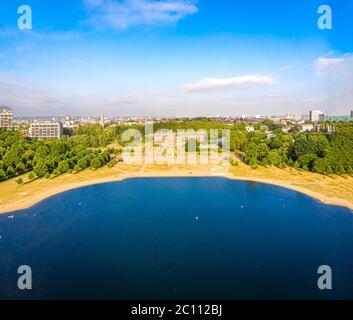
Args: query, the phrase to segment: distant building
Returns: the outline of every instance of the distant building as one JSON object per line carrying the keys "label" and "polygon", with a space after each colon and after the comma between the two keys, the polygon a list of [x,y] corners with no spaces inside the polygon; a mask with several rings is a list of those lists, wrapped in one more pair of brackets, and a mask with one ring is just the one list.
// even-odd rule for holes
{"label": "distant building", "polygon": [[320,120],[320,116],[323,116],[324,114],[325,113],[320,110],[311,110],[309,116],[311,122],[319,122]]}
{"label": "distant building", "polygon": [[315,129],[313,124],[302,124],[300,127],[300,131],[303,132],[310,132],[314,130]]}
{"label": "distant building", "polygon": [[351,116],[353,119],[353,109],[351,112]]}
{"label": "distant building", "polygon": [[4,107],[0,107],[0,128],[3,128],[8,130],[13,128],[13,112],[11,108]]}
{"label": "distant building", "polygon": [[100,115],[100,124],[104,129],[105,125],[105,120],[104,115],[102,112]]}
{"label": "distant building", "polygon": [[63,125],[61,122],[57,121],[37,121],[30,124],[29,133],[29,137],[32,138],[40,139],[57,138],[61,138],[63,134]]}
{"label": "distant building", "polygon": [[346,122],[353,121],[353,117],[349,116],[339,116],[321,115],[319,121],[322,122],[327,122],[325,121],[332,122]]}
{"label": "distant building", "polygon": [[289,126],[285,126],[283,127],[282,128],[282,132],[287,133],[290,131],[291,127]]}
{"label": "distant building", "polygon": [[336,131],[336,129],[335,125],[331,125],[324,123],[322,123],[318,125],[317,124],[316,131],[321,132],[327,132],[332,133]]}
{"label": "distant building", "polygon": [[286,120],[300,121],[302,118],[301,114],[289,114],[287,115],[286,115],[282,118]]}

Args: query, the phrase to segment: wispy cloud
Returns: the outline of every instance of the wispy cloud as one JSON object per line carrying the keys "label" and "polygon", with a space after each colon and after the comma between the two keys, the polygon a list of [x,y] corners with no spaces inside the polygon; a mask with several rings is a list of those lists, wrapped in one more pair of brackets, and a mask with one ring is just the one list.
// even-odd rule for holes
{"label": "wispy cloud", "polygon": [[315,67],[317,77],[329,79],[327,78],[335,79],[346,78],[347,76],[352,77],[353,69],[353,54],[345,54],[344,56],[332,58],[320,58],[316,60]]}
{"label": "wispy cloud", "polygon": [[162,24],[165,25],[177,23],[180,20],[190,15],[197,13],[198,9],[193,0],[168,0],[164,1],[148,0],[125,0],[121,1],[115,0],[83,0],[86,9],[88,13],[88,23],[96,27],[101,28],[108,27],[120,30],[135,26],[153,26]]}
{"label": "wispy cloud", "polygon": [[293,71],[297,71],[296,72],[304,70],[312,67],[315,66],[315,65],[319,59],[324,59],[329,57],[333,55],[334,53],[334,51],[332,50],[325,53],[325,54],[309,62],[304,62],[300,60],[296,60],[294,63],[294,64],[292,67],[296,66],[295,67]]}
{"label": "wispy cloud", "polygon": [[227,78],[206,78],[202,79],[198,82],[193,84],[187,84],[182,86],[182,89],[189,92],[205,92],[218,90],[229,89],[245,89],[257,87],[262,86],[267,86],[274,85],[277,81],[270,75],[246,75],[244,76],[235,77]]}

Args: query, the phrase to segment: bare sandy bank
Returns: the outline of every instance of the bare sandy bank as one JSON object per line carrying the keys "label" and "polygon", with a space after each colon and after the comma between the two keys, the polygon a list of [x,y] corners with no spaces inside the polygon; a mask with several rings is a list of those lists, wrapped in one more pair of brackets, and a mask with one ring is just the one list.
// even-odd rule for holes
{"label": "bare sandy bank", "polygon": [[131,178],[160,177],[214,177],[219,176],[234,180],[254,182],[268,184],[294,190],[314,198],[326,204],[346,207],[353,210],[353,203],[346,200],[335,198],[329,198],[321,194],[296,185],[294,182],[288,181],[278,180],[259,178],[236,176],[230,173],[226,174],[212,175],[209,171],[203,170],[197,170],[189,171],[174,169],[166,171],[158,171],[144,172],[144,171],[124,173],[103,178],[90,180],[74,183],[70,183],[54,186],[29,198],[27,198],[7,204],[0,205],[0,214],[9,213],[15,211],[29,208],[45,199],[60,193],[86,186],[111,182],[116,182]]}

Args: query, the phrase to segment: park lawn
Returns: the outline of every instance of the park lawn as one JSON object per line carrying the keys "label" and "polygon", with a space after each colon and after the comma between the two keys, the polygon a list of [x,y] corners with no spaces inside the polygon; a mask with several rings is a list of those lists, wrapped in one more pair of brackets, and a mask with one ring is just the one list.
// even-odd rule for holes
{"label": "park lawn", "polygon": [[293,185],[301,187],[321,194],[330,198],[336,198],[346,200],[353,203],[353,177],[349,175],[338,175],[334,174],[330,175],[324,175],[291,168],[261,167],[254,169],[238,161],[238,166],[232,167],[231,172],[233,175],[241,177],[247,177],[285,181],[289,182]]}

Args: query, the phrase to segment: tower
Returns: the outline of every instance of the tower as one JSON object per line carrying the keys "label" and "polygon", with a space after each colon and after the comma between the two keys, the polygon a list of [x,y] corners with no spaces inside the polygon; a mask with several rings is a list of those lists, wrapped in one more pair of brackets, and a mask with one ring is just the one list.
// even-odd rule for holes
{"label": "tower", "polygon": [[100,115],[100,123],[99,121],[100,125],[104,128],[105,126],[105,122],[104,115],[102,112]]}
{"label": "tower", "polygon": [[309,115],[311,123],[312,122],[318,122],[322,119],[319,118],[321,117],[325,114],[320,110],[310,110],[310,115]]}

